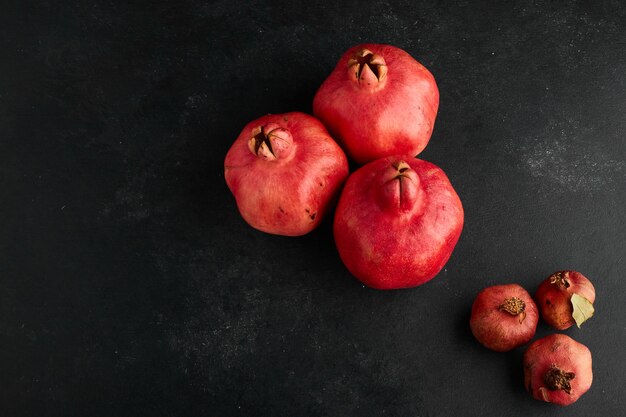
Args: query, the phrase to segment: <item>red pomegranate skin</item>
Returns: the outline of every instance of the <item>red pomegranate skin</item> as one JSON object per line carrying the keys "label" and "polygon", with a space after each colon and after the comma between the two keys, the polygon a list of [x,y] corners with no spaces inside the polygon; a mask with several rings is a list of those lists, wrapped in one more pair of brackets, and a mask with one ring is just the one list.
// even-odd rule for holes
{"label": "red pomegranate skin", "polygon": [[463,225],[464,216],[462,204],[444,172],[434,164],[407,155],[382,158],[369,163],[354,172],[348,179],[340,197],[334,220],[334,236],[339,255],[349,271],[366,285],[378,289],[393,289],[413,287],[424,283],[434,278],[447,262],[460,236]]}
{"label": "red pomegranate skin", "polygon": [[425,148],[432,134],[439,103],[439,92],[433,75],[422,65],[402,49],[390,45],[372,44],[362,44],[349,49],[340,59],[337,65],[315,95],[313,105],[314,114],[321,120],[345,150],[349,158],[360,164],[382,157],[400,154],[415,156]]}
{"label": "red pomegranate skin", "polygon": [[247,124],[226,155],[224,166],[226,183],[234,196],[239,210],[245,221],[258,230],[273,234],[289,236],[304,235],[317,227],[329,210],[348,174],[348,161],[343,151],[331,137],[321,122],[309,115],[297,112],[283,114],[267,115]]}
{"label": "red pomegranate skin", "polygon": [[592,366],[592,358],[590,350],[584,345],[563,334],[552,334],[536,341],[531,344],[526,351],[523,358],[525,385],[526,389],[535,399],[565,406],[574,403],[591,387],[593,379]]}
{"label": "red pomegranate skin", "polygon": [[538,309],[529,293],[517,283],[487,287],[480,292],[473,303],[470,320],[470,327],[474,336],[481,344],[489,349],[500,352],[509,351],[528,342],[534,337],[539,317]]}
{"label": "red pomegranate skin", "polygon": [[591,281],[578,271],[557,271],[541,283],[535,295],[535,299],[541,313],[542,317],[547,324],[559,330],[565,330],[576,323],[572,316],[573,308],[570,300],[573,294],[577,294],[587,299],[593,304],[595,300],[595,289]]}

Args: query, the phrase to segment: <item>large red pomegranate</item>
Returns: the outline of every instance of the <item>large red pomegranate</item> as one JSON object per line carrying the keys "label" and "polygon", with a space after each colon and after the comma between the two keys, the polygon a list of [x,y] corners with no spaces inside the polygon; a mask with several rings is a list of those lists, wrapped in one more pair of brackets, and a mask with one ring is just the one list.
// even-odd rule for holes
{"label": "large red pomegranate", "polygon": [[422,65],[406,52],[394,46],[375,44],[362,44],[354,47],[345,52],[334,69],[316,93],[313,104],[314,113],[325,125],[342,146],[350,158],[360,164],[382,157],[400,154],[415,156],[425,148],[432,134],[439,103],[439,92],[433,75]]}
{"label": "large red pomegranate", "polygon": [[464,219],[463,208],[460,200],[444,172],[434,164],[407,155],[382,158],[369,163],[354,172],[348,179],[340,197],[334,220],[334,237],[341,258],[350,272],[368,286],[379,289],[391,289],[413,287],[431,280],[443,267],[448,260],[460,236]]}
{"label": "large red pomegranate", "polygon": [[590,389],[593,379],[591,351],[584,345],[563,334],[552,334],[536,341],[531,344],[526,351],[523,358],[525,385],[528,392],[536,399],[565,406],[573,403]]}
{"label": "large red pomegranate", "polygon": [[252,227],[268,233],[290,236],[304,235],[319,225],[348,174],[348,165],[346,156],[321,123],[313,117],[302,113],[290,113],[264,116],[247,124],[228,152],[225,159],[225,179],[236,200],[241,215]]}

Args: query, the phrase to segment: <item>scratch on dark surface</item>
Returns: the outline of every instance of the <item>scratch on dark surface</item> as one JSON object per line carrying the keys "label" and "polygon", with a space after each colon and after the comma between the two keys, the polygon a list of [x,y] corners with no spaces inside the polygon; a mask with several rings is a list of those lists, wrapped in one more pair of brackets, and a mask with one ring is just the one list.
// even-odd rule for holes
{"label": "scratch on dark surface", "polygon": [[596,154],[589,154],[587,150],[582,151],[576,140],[568,137],[564,130],[555,134],[546,133],[546,137],[538,137],[528,138],[521,144],[508,149],[515,153],[523,167],[531,176],[541,180],[546,180],[570,192],[606,190],[614,190],[617,182],[626,176],[626,161],[613,159],[611,155],[603,154],[601,150],[595,150]]}

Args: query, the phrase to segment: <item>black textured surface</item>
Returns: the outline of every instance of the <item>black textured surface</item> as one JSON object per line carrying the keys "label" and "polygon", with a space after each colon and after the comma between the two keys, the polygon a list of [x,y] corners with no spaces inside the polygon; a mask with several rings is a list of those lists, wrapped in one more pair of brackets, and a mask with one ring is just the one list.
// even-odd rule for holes
{"label": "black textured surface", "polygon": [[[434,416],[625,415],[626,331],[623,325],[626,180],[626,8],[621,1],[569,2],[563,9],[550,2],[458,2],[454,7],[440,2],[391,1],[330,3],[193,1],[160,2],[42,2],[28,9],[22,1],[3,2],[0,24],[0,415],[7,416]],[[253,230],[242,221],[223,179],[223,156],[245,123],[268,112],[310,111],[313,94],[346,48],[367,41],[393,44],[406,50],[434,72],[441,92],[441,106],[431,142],[422,157],[444,168],[464,203],[467,224],[446,270],[428,284],[411,290],[381,292],[362,287],[344,268],[334,248],[330,220],[308,236],[296,239],[271,236]],[[581,328],[564,332],[591,347],[595,376],[592,389],[567,410],[532,400],[522,387],[521,349],[504,355],[488,351],[473,340],[467,324],[471,302],[480,288],[497,283],[518,282],[533,292],[544,277],[563,267],[580,270],[596,283],[598,314]],[[552,332],[540,323],[538,337]]]}

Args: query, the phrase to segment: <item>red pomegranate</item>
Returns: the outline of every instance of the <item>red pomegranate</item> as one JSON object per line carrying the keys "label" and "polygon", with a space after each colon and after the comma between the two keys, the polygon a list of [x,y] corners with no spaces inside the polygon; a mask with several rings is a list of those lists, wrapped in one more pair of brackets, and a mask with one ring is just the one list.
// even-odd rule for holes
{"label": "red pomegranate", "polygon": [[553,274],[542,282],[535,295],[535,299],[540,310],[543,319],[551,326],[560,330],[564,330],[575,324],[579,326],[594,314],[595,289],[591,281],[582,274],[576,271],[558,271]]}
{"label": "red pomegranate", "polygon": [[537,307],[528,292],[518,284],[508,284],[488,287],[480,292],[473,303],[470,320],[470,327],[473,334],[482,345],[492,350],[502,352],[511,350],[529,342],[535,335],[539,314]]}
{"label": "red pomegranate", "polygon": [[531,344],[526,351],[523,358],[525,385],[528,392],[536,399],[565,406],[573,403],[579,399],[591,386],[593,378],[592,367],[592,358],[590,350],[584,345],[563,334],[552,334],[536,341]]}
{"label": "red pomegranate", "polygon": [[336,144],[322,124],[314,117],[301,113],[290,113],[264,116],[247,124],[228,152],[225,159],[225,179],[236,200],[241,215],[252,227],[268,233],[290,236],[304,235],[319,225],[348,174],[347,158],[341,148]]}
{"label": "red pomegranate", "polygon": [[462,204],[444,172],[434,164],[405,155],[382,158],[369,163],[356,171],[350,176],[339,199],[334,222],[334,235],[339,254],[349,271],[366,285],[379,289],[392,289],[413,287],[431,280],[443,267],[449,258],[461,234],[464,217]]}
{"label": "red pomegranate", "polygon": [[350,158],[360,164],[382,157],[400,154],[415,156],[425,148],[432,134],[439,103],[439,92],[434,78],[430,72],[406,52],[394,46],[375,44],[362,44],[349,49],[340,59],[335,68],[316,93],[313,104],[314,113],[325,125],[342,146]]}

